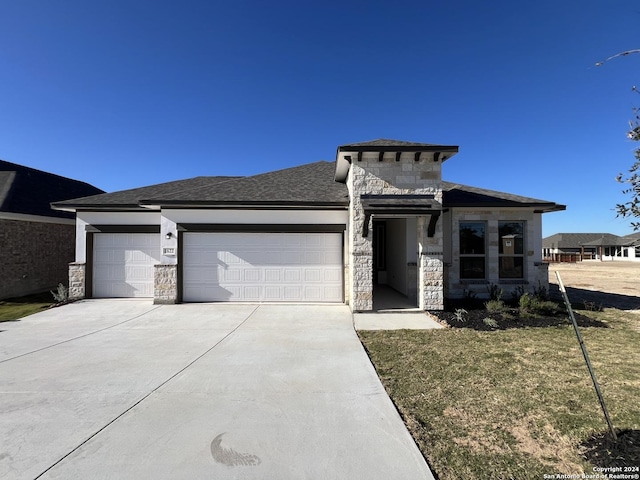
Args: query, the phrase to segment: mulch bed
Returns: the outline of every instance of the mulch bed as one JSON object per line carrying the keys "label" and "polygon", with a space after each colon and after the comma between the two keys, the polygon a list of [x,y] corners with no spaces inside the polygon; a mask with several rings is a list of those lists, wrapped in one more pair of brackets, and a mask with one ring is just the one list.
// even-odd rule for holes
{"label": "mulch bed", "polygon": [[[611,469],[615,468],[636,467],[640,467],[640,430],[625,430],[620,432],[616,432],[618,438],[615,442],[609,432],[601,433],[593,436],[581,445],[584,449],[583,456],[595,466]],[[627,473],[633,474],[637,474],[638,470],[634,470]],[[614,473],[614,470],[610,470],[609,473]]]}
{"label": "mulch bed", "polygon": [[[486,331],[533,327],[546,327],[566,325],[572,324],[565,310],[555,315],[549,316],[535,315],[537,316],[521,315],[518,308],[510,307],[503,313],[490,313],[482,304],[465,307],[461,304],[451,304],[443,311],[433,311],[429,312],[443,325],[455,328],[465,328]],[[577,322],[580,327],[596,327],[607,328],[606,324],[573,311]],[[467,312],[456,316],[456,309],[464,308]],[[485,321],[488,317],[497,322],[495,326]]]}

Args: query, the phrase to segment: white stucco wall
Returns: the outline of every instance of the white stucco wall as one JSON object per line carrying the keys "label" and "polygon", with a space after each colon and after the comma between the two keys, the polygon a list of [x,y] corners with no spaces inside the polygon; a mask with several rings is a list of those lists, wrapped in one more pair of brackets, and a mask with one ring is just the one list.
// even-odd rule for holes
{"label": "white stucco wall", "polygon": [[[177,264],[177,223],[234,224],[337,224],[346,225],[348,217],[348,210],[248,210],[217,209],[213,210],[168,209],[163,211],[137,212],[78,212],[76,223],[76,262],[86,263],[86,225],[159,225],[161,230],[161,248],[170,247],[176,248],[176,255],[162,256],[162,264]],[[167,239],[166,234],[170,232],[172,237]]]}
{"label": "white stucco wall", "polygon": [[259,210],[229,209],[213,209],[209,210],[199,209],[164,209],[161,214],[167,219],[175,223],[205,223],[218,224],[222,223],[239,224],[346,224],[348,217],[348,213],[346,209],[336,210]]}
{"label": "white stucco wall", "polygon": [[[201,209],[197,210],[189,209],[163,209],[161,220],[161,248],[172,247],[176,249],[176,255],[167,256],[163,255],[161,259],[163,264],[177,264],[178,259],[177,250],[179,248],[177,236],[177,228],[178,224],[198,223],[203,224],[241,224],[245,225],[260,224],[281,224],[346,225],[348,218],[347,208],[343,210],[249,210],[217,209],[207,210]],[[165,238],[168,232],[172,234],[170,239]]]}
{"label": "white stucco wall", "polygon": [[160,222],[160,212],[78,212],[76,220],[76,262],[82,263],[86,262],[86,225],[158,225]]}

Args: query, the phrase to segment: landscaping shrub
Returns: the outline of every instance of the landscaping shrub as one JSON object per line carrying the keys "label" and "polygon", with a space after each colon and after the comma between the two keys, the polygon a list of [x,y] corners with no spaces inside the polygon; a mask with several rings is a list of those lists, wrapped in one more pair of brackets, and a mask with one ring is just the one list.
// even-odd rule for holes
{"label": "landscaping shrub", "polygon": [[526,288],[522,285],[518,285],[511,293],[513,300],[517,303],[519,302],[522,296],[526,293]]}
{"label": "landscaping shrub", "polygon": [[540,281],[538,281],[538,286],[533,288],[533,296],[542,301],[546,301],[549,300],[549,292],[548,288],[542,285]]}
{"label": "landscaping shrub", "polygon": [[68,288],[61,283],[59,283],[56,292],[50,291],[54,299],[57,303],[64,303],[68,301]]}
{"label": "landscaping shrub", "polygon": [[457,308],[454,313],[454,316],[457,321],[462,323],[466,322],[467,318],[465,317],[468,315],[468,311],[463,308]]}
{"label": "landscaping shrub", "polygon": [[520,314],[524,316],[547,315],[555,315],[561,310],[557,303],[550,301],[540,299],[525,292],[520,298],[519,303]]}
{"label": "landscaping shrub", "polygon": [[508,308],[502,300],[497,299],[495,300],[490,300],[485,303],[485,307],[488,312],[491,313],[504,313]]}
{"label": "landscaping shrub", "polygon": [[488,293],[489,295],[489,299],[492,301],[500,301],[502,297],[503,293],[503,289],[501,288],[497,285],[492,283],[487,288]]}

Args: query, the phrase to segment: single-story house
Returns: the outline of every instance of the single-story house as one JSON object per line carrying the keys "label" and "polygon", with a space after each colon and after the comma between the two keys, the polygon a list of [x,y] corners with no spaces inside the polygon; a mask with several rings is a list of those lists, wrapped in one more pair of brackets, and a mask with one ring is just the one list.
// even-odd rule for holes
{"label": "single-story house", "polygon": [[378,288],[391,288],[406,297],[417,309],[442,310],[445,298],[461,297],[471,291],[483,295],[492,283],[511,290],[518,285],[547,285],[547,265],[542,262],[542,213],[566,209],[553,202],[442,181],[442,164],[456,154],[459,147],[381,139],[338,146],[335,162],[322,161],[247,177],[201,177],[55,203],[53,208],[76,213],[76,261],[70,265],[70,290],[73,297],[148,297],[159,303],[234,301],[259,302],[345,302],[354,311],[372,311]]}
{"label": "single-story house", "polygon": [[73,213],[51,209],[51,202],[101,193],[104,191],[89,184],[6,161],[0,160],[0,241],[2,245],[0,252],[0,263],[2,270],[0,277],[0,299],[15,297],[41,292],[54,288],[60,283],[66,284],[68,276],[68,263],[74,260],[75,217]]}
{"label": "single-story house", "polygon": [[596,259],[605,261],[618,260],[633,261],[640,260],[640,233],[622,236],[606,233],[558,233],[543,239],[543,259],[550,261],[574,261]]}

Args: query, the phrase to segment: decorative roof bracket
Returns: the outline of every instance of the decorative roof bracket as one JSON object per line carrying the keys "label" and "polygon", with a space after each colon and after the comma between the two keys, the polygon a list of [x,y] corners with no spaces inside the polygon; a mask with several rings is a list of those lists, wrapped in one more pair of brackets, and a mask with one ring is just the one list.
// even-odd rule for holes
{"label": "decorative roof bracket", "polygon": [[427,235],[429,238],[433,238],[435,234],[436,227],[438,219],[439,219],[440,215],[432,212],[429,222],[427,230]]}

